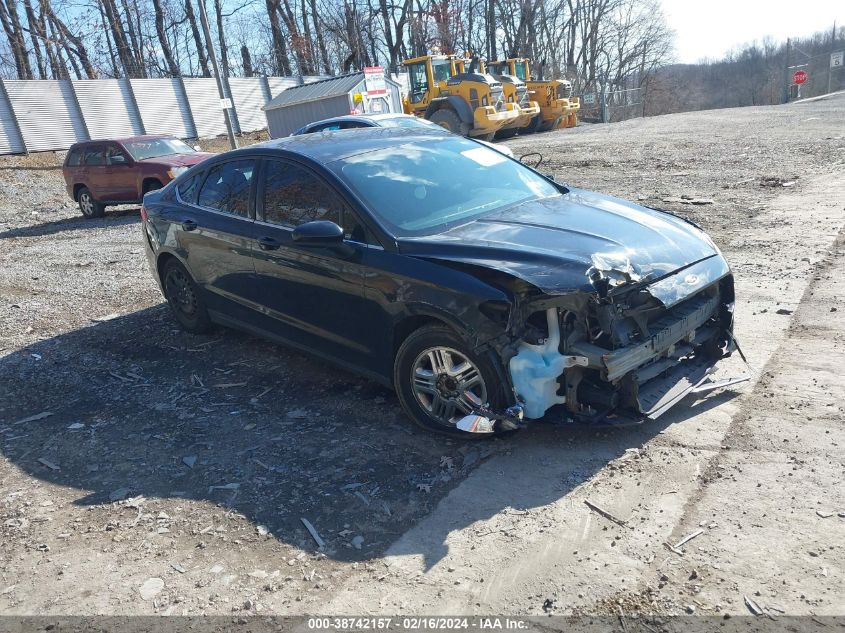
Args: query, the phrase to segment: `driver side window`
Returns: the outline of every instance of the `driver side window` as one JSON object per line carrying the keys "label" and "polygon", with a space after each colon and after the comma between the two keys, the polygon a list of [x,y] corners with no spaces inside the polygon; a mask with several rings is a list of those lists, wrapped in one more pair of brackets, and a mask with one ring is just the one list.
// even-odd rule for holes
{"label": "driver side window", "polygon": [[361,243],[372,244],[376,243],[364,225],[348,207],[339,194],[327,184],[306,168],[283,160],[267,160],[264,178],[263,201],[263,220],[269,223],[293,228],[307,222],[318,220],[332,221],[343,228],[345,239]]}
{"label": "driver side window", "polygon": [[340,220],[343,203],[339,196],[330,188],[309,171],[297,165],[278,160],[267,160],[264,177],[263,200],[263,221],[284,226],[295,227],[306,222],[317,220],[328,220],[340,224]]}
{"label": "driver side window", "polygon": [[129,163],[125,152],[117,146],[111,145],[107,147],[106,156],[107,165],[125,164]]}

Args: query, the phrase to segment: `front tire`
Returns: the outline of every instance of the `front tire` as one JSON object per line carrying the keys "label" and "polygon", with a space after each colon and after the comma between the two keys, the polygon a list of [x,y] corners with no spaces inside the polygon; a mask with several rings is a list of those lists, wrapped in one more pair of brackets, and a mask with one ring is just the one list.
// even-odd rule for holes
{"label": "front tire", "polygon": [[207,332],[211,326],[211,321],[199,287],[184,266],[174,259],[170,259],[165,265],[162,278],[165,297],[176,319],[185,330],[191,333],[198,334]]}
{"label": "front tire", "polygon": [[432,114],[430,121],[442,127],[452,133],[457,134],[465,137],[469,131],[469,125],[463,122],[455,111],[448,108],[441,108]]}
{"label": "front tire", "polygon": [[78,202],[80,210],[85,218],[88,219],[103,217],[105,210],[105,205],[96,201],[88,188],[84,187],[79,191],[78,198]]}
{"label": "front tire", "polygon": [[488,358],[475,355],[464,340],[454,331],[443,325],[431,325],[416,330],[403,342],[397,354],[394,366],[394,385],[402,407],[415,423],[429,431],[447,435],[468,438],[480,438],[485,436],[467,433],[456,428],[457,421],[481,405],[487,405],[500,409],[504,401],[501,385]]}

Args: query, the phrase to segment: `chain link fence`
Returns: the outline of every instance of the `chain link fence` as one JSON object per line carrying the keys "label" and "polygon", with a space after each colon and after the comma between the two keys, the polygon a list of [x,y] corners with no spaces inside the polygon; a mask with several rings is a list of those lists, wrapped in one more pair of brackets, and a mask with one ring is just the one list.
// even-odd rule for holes
{"label": "chain link fence", "polygon": [[584,92],[581,97],[581,108],[579,114],[579,119],[594,122],[616,122],[643,116],[643,88],[632,88],[610,91],[593,90]]}

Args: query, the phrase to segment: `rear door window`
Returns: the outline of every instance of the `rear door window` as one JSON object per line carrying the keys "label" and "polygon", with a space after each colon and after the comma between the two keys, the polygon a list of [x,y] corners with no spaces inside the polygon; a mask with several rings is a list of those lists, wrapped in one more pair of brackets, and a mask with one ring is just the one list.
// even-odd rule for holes
{"label": "rear door window", "polygon": [[67,160],[67,165],[72,167],[79,166],[82,161],[82,150],[79,148],[70,151]]}
{"label": "rear door window", "polygon": [[84,164],[87,166],[103,166],[106,164],[105,155],[105,147],[99,145],[84,147]]}
{"label": "rear door window", "polygon": [[200,179],[200,175],[194,175],[178,185],[177,189],[179,197],[183,202],[194,203],[196,196],[197,185]]}
{"label": "rear door window", "polygon": [[255,167],[255,159],[243,159],[225,162],[210,169],[208,175],[199,192],[198,204],[204,207],[245,217],[249,217],[249,204],[251,188]]}

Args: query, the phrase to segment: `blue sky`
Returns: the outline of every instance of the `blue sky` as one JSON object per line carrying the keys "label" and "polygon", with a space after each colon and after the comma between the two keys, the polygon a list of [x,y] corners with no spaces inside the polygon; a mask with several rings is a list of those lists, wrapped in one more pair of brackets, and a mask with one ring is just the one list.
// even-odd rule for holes
{"label": "blue sky", "polygon": [[830,30],[835,19],[837,26],[845,26],[845,0],[803,0],[799,2],[789,2],[781,0],[662,0],[668,23],[676,32],[675,48],[677,61],[684,63],[693,63],[705,57],[720,58],[730,49],[755,40],[761,41],[767,34],[780,42],[791,36],[808,36],[818,31]]}

